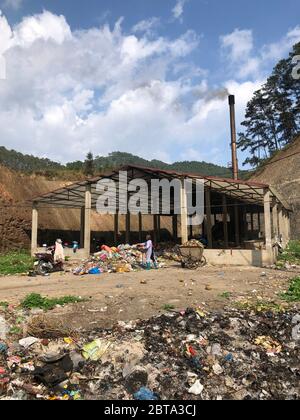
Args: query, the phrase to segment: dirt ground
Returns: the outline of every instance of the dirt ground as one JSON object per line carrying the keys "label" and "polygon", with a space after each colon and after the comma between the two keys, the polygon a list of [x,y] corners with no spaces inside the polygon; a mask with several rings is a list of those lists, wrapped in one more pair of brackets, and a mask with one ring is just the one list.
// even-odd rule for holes
{"label": "dirt ground", "polygon": [[[77,277],[70,273],[62,274],[53,274],[49,277],[0,277],[0,301],[6,301],[13,304],[19,303],[22,298],[33,292],[50,297],[59,297],[67,295],[80,296],[87,299],[86,302],[55,309],[48,315],[63,319],[64,323],[75,329],[110,328],[116,321],[127,321],[147,318],[165,311],[165,305],[171,305],[177,310],[200,306],[206,310],[219,310],[237,301],[245,299],[267,299],[278,300],[277,294],[287,289],[288,280],[295,277],[295,273],[277,271],[251,267],[231,268],[206,267],[197,271],[183,270],[176,265],[165,269],[121,274],[103,274],[99,276],[90,275],[82,277]],[[230,298],[224,296],[225,291],[230,293]]]}

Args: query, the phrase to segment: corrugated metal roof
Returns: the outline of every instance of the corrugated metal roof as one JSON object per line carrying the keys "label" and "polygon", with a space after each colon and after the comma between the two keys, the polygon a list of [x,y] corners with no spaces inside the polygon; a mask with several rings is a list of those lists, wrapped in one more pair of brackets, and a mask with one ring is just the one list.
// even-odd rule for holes
{"label": "corrugated metal roof", "polygon": [[[87,184],[92,186],[92,199],[93,207],[95,207],[98,196],[96,189],[97,182],[103,179],[113,179],[117,181],[119,172],[127,172],[129,180],[140,178],[142,173],[147,180],[156,179],[186,179],[186,178],[203,180],[206,186],[213,191],[225,194],[235,199],[243,201],[252,204],[256,204],[263,205],[264,190],[269,189],[269,185],[252,181],[238,180],[203,175],[199,174],[164,170],[136,165],[126,165],[106,173],[93,178],[89,178],[84,181],[74,183],[64,187],[31,199],[30,201],[36,203],[55,207],[80,208],[84,206],[84,195]],[[274,192],[271,191],[272,198],[281,201]],[[287,204],[281,203],[286,207]]]}

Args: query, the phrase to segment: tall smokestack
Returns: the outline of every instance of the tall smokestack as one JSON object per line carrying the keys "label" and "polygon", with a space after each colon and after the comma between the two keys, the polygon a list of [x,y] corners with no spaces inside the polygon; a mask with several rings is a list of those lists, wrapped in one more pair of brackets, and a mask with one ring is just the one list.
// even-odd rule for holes
{"label": "tall smokestack", "polygon": [[235,96],[230,94],[229,99],[230,115],[231,133],[231,137],[232,159],[232,167],[233,179],[237,180],[239,176],[238,162],[237,153],[237,142],[236,129],[235,108]]}

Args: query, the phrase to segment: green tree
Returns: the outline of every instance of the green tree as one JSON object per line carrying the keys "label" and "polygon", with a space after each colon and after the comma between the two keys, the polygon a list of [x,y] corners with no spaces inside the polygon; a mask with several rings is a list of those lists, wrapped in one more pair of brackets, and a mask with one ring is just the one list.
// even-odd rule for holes
{"label": "green tree", "polygon": [[247,105],[245,119],[242,125],[246,129],[239,134],[238,147],[244,151],[248,151],[249,155],[244,164],[249,164],[254,167],[258,166],[264,159],[267,159],[292,141],[300,131],[300,81],[292,78],[293,68],[292,60],[294,56],[300,54],[300,42],[294,46],[288,58],[282,60],[275,66],[271,75],[261,89],[255,92],[253,97]]}
{"label": "green tree", "polygon": [[86,159],[84,163],[84,167],[83,169],[84,175],[89,176],[93,176],[94,174],[94,158],[92,153],[90,152],[89,152],[86,157]]}
{"label": "green tree", "polygon": [[80,161],[76,161],[68,163],[67,162],[66,167],[67,169],[73,171],[77,171],[79,172],[83,170],[84,162]]}

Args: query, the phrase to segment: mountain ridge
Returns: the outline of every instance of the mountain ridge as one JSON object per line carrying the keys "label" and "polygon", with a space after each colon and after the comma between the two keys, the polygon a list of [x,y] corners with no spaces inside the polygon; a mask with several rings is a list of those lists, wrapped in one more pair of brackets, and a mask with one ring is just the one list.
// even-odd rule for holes
{"label": "mountain ridge", "polygon": [[[190,173],[196,173],[208,176],[218,176],[231,178],[231,169],[218,165],[202,161],[179,161],[171,164],[158,160],[148,160],[129,153],[116,151],[111,153],[107,157],[97,156],[94,159],[94,163],[95,173],[100,173],[107,170],[130,164],[160,169],[171,170]],[[80,178],[83,172],[84,166],[84,161],[78,161],[66,163],[65,165],[51,160],[47,158],[41,158],[31,155],[21,153],[14,150],[9,150],[3,146],[0,146],[0,164],[3,166],[15,171],[27,174],[36,174],[45,176],[49,178],[66,179],[72,180],[77,177]],[[242,177],[246,176],[247,171],[241,171]]]}

